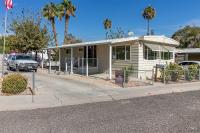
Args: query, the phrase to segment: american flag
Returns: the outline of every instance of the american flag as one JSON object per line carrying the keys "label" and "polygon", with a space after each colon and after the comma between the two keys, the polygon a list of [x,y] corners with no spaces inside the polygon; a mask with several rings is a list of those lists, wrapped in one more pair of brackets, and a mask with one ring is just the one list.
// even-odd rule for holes
{"label": "american flag", "polygon": [[11,0],[5,0],[5,5],[7,10],[11,9],[13,6],[13,1]]}

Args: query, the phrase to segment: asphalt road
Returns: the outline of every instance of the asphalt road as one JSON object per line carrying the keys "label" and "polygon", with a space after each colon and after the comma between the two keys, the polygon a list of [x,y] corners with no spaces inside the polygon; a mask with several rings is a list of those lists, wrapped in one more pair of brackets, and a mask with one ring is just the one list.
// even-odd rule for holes
{"label": "asphalt road", "polygon": [[45,109],[40,109],[29,111],[5,112],[0,112],[0,133],[200,133],[200,91],[195,91],[197,92],[192,92],[154,96],[124,100],[110,102],[106,102],[73,106],[62,107]]}

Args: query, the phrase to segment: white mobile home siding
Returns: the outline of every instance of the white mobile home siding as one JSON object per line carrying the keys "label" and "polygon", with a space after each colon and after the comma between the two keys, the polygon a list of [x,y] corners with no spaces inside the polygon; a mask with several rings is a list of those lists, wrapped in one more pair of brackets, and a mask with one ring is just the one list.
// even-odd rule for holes
{"label": "white mobile home siding", "polygon": [[140,43],[142,44],[139,44],[139,49],[138,53],[139,53],[138,61],[139,59],[138,64],[138,78],[146,80],[144,79],[149,78],[153,77],[152,76],[152,70],[155,65],[156,67],[156,64],[163,64],[163,65],[170,62],[174,62],[174,59],[168,60],[158,60],[160,59],[152,60],[148,60],[144,59],[144,53],[143,48],[144,50],[144,44]]}

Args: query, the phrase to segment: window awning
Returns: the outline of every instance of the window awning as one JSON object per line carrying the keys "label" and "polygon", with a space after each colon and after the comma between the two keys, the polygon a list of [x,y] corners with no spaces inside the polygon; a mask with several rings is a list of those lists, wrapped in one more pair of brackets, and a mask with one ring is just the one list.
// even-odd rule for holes
{"label": "window awning", "polygon": [[145,43],[145,45],[153,51],[158,51],[169,52],[173,52],[175,48],[170,46],[163,46],[155,44]]}
{"label": "window awning", "polygon": [[170,52],[174,52],[175,48],[176,47],[166,46],[162,46]]}

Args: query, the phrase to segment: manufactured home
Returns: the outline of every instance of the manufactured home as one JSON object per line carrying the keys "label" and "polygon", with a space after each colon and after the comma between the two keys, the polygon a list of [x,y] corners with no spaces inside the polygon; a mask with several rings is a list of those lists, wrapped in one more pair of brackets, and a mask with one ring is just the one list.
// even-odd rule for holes
{"label": "manufactured home", "polygon": [[59,48],[59,57],[60,65],[59,70],[64,71],[69,71],[72,75],[73,73],[86,75],[87,76],[94,74],[107,74],[108,78],[112,80],[115,70],[120,70],[126,67],[132,67],[135,72],[136,72],[135,77],[140,79],[151,78],[152,76],[152,70],[157,64],[161,64],[160,65],[175,61],[175,49],[180,43],[168,37],[162,36],[144,36],[140,37],[129,37],[125,38],[115,39],[96,41],[86,42],[74,44],[68,44],[57,47]]}

